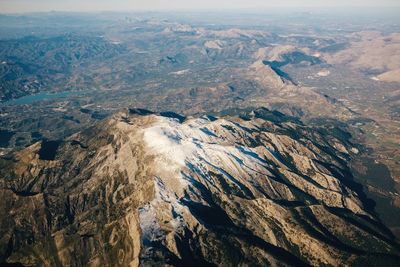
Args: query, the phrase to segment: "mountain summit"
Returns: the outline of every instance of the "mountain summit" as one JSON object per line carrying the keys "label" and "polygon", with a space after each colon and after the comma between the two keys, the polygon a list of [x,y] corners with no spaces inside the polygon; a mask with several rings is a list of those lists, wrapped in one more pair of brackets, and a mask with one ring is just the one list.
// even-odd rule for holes
{"label": "mountain summit", "polygon": [[347,135],[336,128],[331,129],[308,127],[290,117],[264,109],[259,109],[236,116],[186,118],[173,113],[157,114],[143,110],[131,110],[114,115],[81,132],[59,141],[43,141],[0,159],[0,198],[8,200],[0,202],[0,262],[19,263],[25,266],[136,266],[170,265],[175,266],[227,266],[250,265],[256,266],[359,265],[371,262],[394,266],[400,259],[400,250],[391,233],[377,218],[359,185],[353,182],[351,173],[346,163],[355,150]]}

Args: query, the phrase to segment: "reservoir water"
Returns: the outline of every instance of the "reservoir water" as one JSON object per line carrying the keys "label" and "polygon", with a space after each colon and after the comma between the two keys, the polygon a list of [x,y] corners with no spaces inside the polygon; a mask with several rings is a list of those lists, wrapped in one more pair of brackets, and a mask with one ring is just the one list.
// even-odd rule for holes
{"label": "reservoir water", "polygon": [[9,105],[16,105],[31,104],[35,102],[49,100],[53,99],[66,97],[76,93],[78,92],[68,91],[64,91],[62,92],[51,93],[49,92],[41,92],[33,95],[29,95],[21,97],[20,98],[7,101],[4,102],[4,104]]}

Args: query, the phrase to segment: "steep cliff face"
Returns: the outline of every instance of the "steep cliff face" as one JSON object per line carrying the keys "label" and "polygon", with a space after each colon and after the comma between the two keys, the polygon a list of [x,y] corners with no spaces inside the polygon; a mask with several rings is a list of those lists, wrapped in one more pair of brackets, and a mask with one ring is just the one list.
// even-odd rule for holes
{"label": "steep cliff face", "polygon": [[399,259],[399,249],[391,234],[374,216],[360,188],[351,181],[351,175],[346,165],[352,145],[338,129],[310,128],[288,118],[259,108],[243,117],[215,117],[186,118],[170,113],[158,115],[140,110],[121,113],[63,141],[49,141],[36,144],[1,160],[0,197],[5,200],[0,203],[0,262],[20,262],[24,265],[65,266],[150,266],[167,264],[176,266],[211,265],[319,265],[362,264],[367,261],[395,264]]}

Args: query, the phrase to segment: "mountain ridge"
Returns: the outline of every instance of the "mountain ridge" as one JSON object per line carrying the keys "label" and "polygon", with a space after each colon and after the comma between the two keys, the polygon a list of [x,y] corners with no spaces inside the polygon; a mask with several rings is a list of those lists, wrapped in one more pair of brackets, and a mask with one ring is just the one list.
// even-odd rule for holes
{"label": "mountain ridge", "polygon": [[[60,266],[64,265],[149,266],[160,263],[179,266],[191,263],[197,265],[234,265],[241,264],[290,266],[356,264],[372,260],[394,265],[399,258],[399,247],[390,232],[380,223],[362,194],[352,183],[346,160],[353,155],[353,146],[348,137],[339,138],[332,134],[294,121],[289,117],[262,108],[248,112],[247,116],[199,117],[184,117],[174,113],[155,113],[141,109],[132,109],[118,113],[77,134],[50,146],[42,141],[0,160],[0,197],[10,200],[2,204],[0,230],[0,261],[26,265]],[[50,153],[45,159],[39,155],[41,151]],[[281,121],[270,121],[275,116],[281,116]]]}

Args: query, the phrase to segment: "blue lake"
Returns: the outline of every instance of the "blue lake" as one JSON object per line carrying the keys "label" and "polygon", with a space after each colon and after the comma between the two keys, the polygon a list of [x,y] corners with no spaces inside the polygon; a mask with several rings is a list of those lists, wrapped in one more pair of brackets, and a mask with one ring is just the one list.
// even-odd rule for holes
{"label": "blue lake", "polygon": [[37,94],[33,95],[24,96],[17,99],[10,100],[5,102],[4,103],[8,105],[16,105],[31,104],[35,102],[49,100],[53,99],[66,97],[77,92],[68,91],[65,91],[61,92],[53,93],[45,92],[41,92]]}

